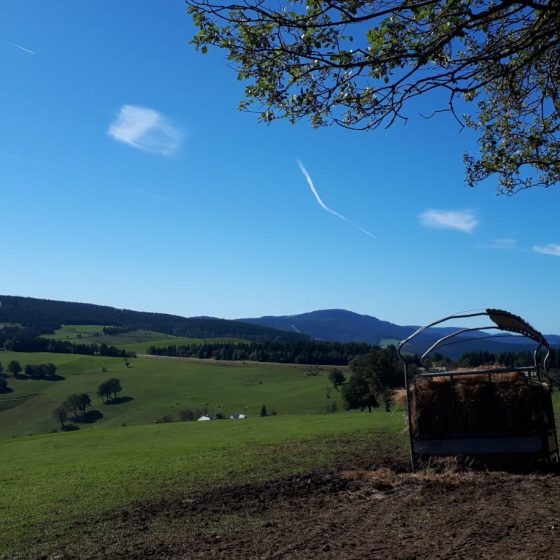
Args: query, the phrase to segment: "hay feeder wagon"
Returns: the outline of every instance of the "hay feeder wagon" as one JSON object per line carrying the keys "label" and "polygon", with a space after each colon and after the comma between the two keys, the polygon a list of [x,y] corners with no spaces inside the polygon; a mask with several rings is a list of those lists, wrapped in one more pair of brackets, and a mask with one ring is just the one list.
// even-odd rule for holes
{"label": "hay feeder wagon", "polygon": [[[559,454],[551,394],[551,384],[548,378],[550,347],[544,336],[521,318],[506,311],[495,309],[487,309],[479,312],[450,315],[420,328],[398,345],[398,353],[404,365],[411,458],[413,469],[422,461],[435,456],[462,456],[486,459],[513,459],[517,462],[558,462]],[[490,366],[449,371],[442,367],[423,368],[418,366],[418,356],[407,352],[406,346],[413,343],[415,348],[426,348],[420,356],[420,363],[437,350],[451,344],[476,341],[497,336],[523,336],[536,344],[531,366]],[[490,319],[491,324],[470,328],[449,328],[438,333],[443,335],[435,341],[427,330],[456,319],[472,319],[477,317]],[[490,330],[504,331],[500,334],[488,335]]]}

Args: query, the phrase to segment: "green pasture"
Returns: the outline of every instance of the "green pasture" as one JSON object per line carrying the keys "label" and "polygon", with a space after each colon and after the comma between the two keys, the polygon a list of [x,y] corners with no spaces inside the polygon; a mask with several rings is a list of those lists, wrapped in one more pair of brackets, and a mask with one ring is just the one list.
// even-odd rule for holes
{"label": "green pasture", "polygon": [[58,340],[67,340],[74,343],[92,343],[112,345],[139,354],[146,354],[151,346],[164,347],[173,344],[177,346],[184,345],[198,345],[207,342],[229,342],[233,343],[246,342],[242,339],[230,338],[215,338],[209,339],[180,337],[148,330],[136,330],[126,333],[121,333],[113,335],[103,335],[103,326],[97,325],[64,325],[52,334],[43,335],[43,337]]}
{"label": "green pasture", "polygon": [[367,448],[368,457],[375,456],[376,445],[385,446],[389,443],[398,451],[404,447],[402,413],[377,411],[373,413],[345,413],[329,415],[282,416],[232,421],[192,422],[125,427],[51,434],[0,441],[3,481],[0,498],[0,552],[1,558],[36,557],[56,545],[57,549],[68,539],[77,540],[79,530],[71,527],[73,521],[85,519],[94,520],[104,513],[127,506],[135,501],[195,491],[224,484],[268,480],[281,475],[329,466],[343,455]]}
{"label": "green pasture", "polygon": [[74,340],[83,338],[87,338],[103,334],[103,325],[64,325],[52,334],[45,334],[43,338]]}
{"label": "green pasture", "polygon": [[[11,393],[0,394],[0,438],[45,433],[60,427],[52,415],[53,410],[70,395],[76,393],[88,393],[92,399],[91,409],[100,411],[104,417],[93,424],[77,424],[82,431],[113,426],[153,423],[169,414],[174,420],[182,409],[207,409],[213,413],[229,414],[239,412],[253,416],[258,415],[262,406],[281,415],[296,414],[318,414],[326,412],[327,406],[335,402],[342,409],[340,393],[332,388],[328,380],[329,367],[323,367],[317,376],[306,375],[306,366],[253,363],[208,361],[159,357],[140,357],[129,360],[130,368],[119,358],[48,353],[22,353],[0,352],[0,362],[6,367],[10,360],[17,360],[23,365],[53,362],[58,366],[57,374],[65,379],[55,381],[7,378]],[[113,377],[120,379],[123,389],[119,396],[132,399],[118,404],[105,404],[96,394],[97,388],[103,381]]]}

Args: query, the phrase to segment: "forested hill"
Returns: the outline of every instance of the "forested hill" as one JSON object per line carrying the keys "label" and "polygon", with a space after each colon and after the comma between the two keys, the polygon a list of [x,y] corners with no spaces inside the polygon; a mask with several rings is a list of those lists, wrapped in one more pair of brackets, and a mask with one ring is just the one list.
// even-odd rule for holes
{"label": "forested hill", "polygon": [[[330,309],[289,316],[268,316],[257,318],[238,319],[242,321],[285,331],[304,333],[316,339],[345,343],[352,342],[365,343],[371,345],[382,345],[396,342],[405,338],[414,332],[419,326],[402,326],[378,319],[372,316],[364,315],[341,309]],[[441,349],[442,354],[458,360],[465,352],[485,351],[497,354],[510,351],[515,352],[534,349],[534,343],[523,337],[486,340],[487,332],[469,332],[464,338],[470,340],[454,346],[447,346]],[[410,352],[421,353],[439,338],[456,331],[458,327],[436,327],[425,331],[406,348]],[[552,346],[560,346],[560,336],[545,334],[546,338]]]}
{"label": "forested hill", "polygon": [[279,341],[306,340],[310,337],[302,334],[284,332],[271,328],[230,320],[211,318],[189,318],[161,313],[141,312],[91,304],[12,296],[0,295],[0,323],[16,323],[31,329],[39,334],[54,331],[63,324],[87,324],[110,325],[154,331],[178,336],[198,338],[230,337],[258,341]]}

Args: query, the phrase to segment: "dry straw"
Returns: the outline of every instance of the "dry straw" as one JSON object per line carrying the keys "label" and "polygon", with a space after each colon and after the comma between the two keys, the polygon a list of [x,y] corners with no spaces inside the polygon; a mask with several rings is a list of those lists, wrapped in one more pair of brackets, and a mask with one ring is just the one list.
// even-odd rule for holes
{"label": "dry straw", "polygon": [[[418,377],[410,387],[412,432],[415,436],[438,437],[457,435],[496,435],[500,434],[519,435],[540,429],[549,399],[547,385],[528,380],[522,372],[509,372],[505,373],[441,376],[430,378]],[[406,406],[406,393],[404,389],[394,392],[394,402]]]}

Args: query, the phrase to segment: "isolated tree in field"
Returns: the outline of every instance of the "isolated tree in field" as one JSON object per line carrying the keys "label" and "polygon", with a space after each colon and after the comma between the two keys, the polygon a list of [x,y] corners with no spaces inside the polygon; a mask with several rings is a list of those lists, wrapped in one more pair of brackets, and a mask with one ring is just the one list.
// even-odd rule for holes
{"label": "isolated tree in field", "polygon": [[0,378],[0,393],[7,392],[9,391],[8,384],[5,378],[1,377]]}
{"label": "isolated tree in field", "polygon": [[1,361],[0,363],[0,373],[4,372],[3,371],[3,367]]}
{"label": "isolated tree in field", "polygon": [[89,395],[84,393],[78,395],[78,408],[81,412],[82,416],[84,416],[86,412],[86,408],[91,404],[91,399]]}
{"label": "isolated tree in field", "polygon": [[345,383],[345,376],[342,370],[337,368],[333,368],[329,374],[329,380],[337,390],[340,390],[340,386]]}
{"label": "isolated tree in field", "polygon": [[268,412],[266,406],[264,405],[263,404],[259,414],[260,417],[264,417],[268,416]]}
{"label": "isolated tree in field", "polygon": [[379,398],[383,400],[386,410],[389,411],[391,407],[391,389],[398,386],[402,383],[402,376],[396,365],[397,356],[394,347],[389,347],[384,349],[376,347],[371,349],[366,355],[355,358],[350,365],[352,373],[349,380],[342,388],[342,394],[347,408],[352,409],[358,408],[363,409],[367,407],[370,412],[372,408],[377,407]]}
{"label": "isolated tree in field", "polygon": [[96,393],[103,398],[101,399],[108,400],[113,394],[113,398],[116,398],[118,392],[122,391],[122,387],[119,379],[115,378],[112,378],[100,384]]}
{"label": "isolated tree in field", "polygon": [[469,186],[497,174],[501,191],[509,194],[534,185],[551,186],[560,180],[560,3],[555,0],[532,1],[480,0],[292,0],[284,5],[267,0],[248,0],[239,3],[219,0],[185,0],[199,32],[192,41],[204,54],[209,44],[226,50],[231,64],[237,69],[238,79],[247,81],[242,109],[255,108],[264,122],[287,117],[292,122],[308,117],[315,128],[335,123],[348,128],[368,130],[407,120],[406,108],[421,95],[431,107],[427,114],[446,111],[479,135],[480,154],[464,156]]}
{"label": "isolated tree in field", "polygon": [[15,360],[13,360],[9,362],[8,367],[8,371],[14,375],[16,375],[22,371],[22,368],[19,362]]}
{"label": "isolated tree in field", "polygon": [[379,404],[378,399],[379,390],[374,380],[370,376],[366,376],[360,373],[353,373],[348,381],[342,388],[342,394],[345,404],[345,408],[349,410],[356,409],[364,410],[366,407],[370,413],[373,408],[377,408]]}
{"label": "isolated tree in field", "polygon": [[116,398],[118,393],[122,391],[122,387],[119,379],[115,378],[113,378],[109,380],[110,386],[110,391],[113,395],[113,398]]}
{"label": "isolated tree in field", "polygon": [[78,414],[81,404],[81,399],[79,394],[72,394],[60,405],[68,412],[72,412],[75,418]]}
{"label": "isolated tree in field", "polygon": [[58,407],[53,411],[53,417],[59,421],[61,425],[61,428],[64,428],[64,423],[68,418],[68,412],[66,408],[62,405]]}

